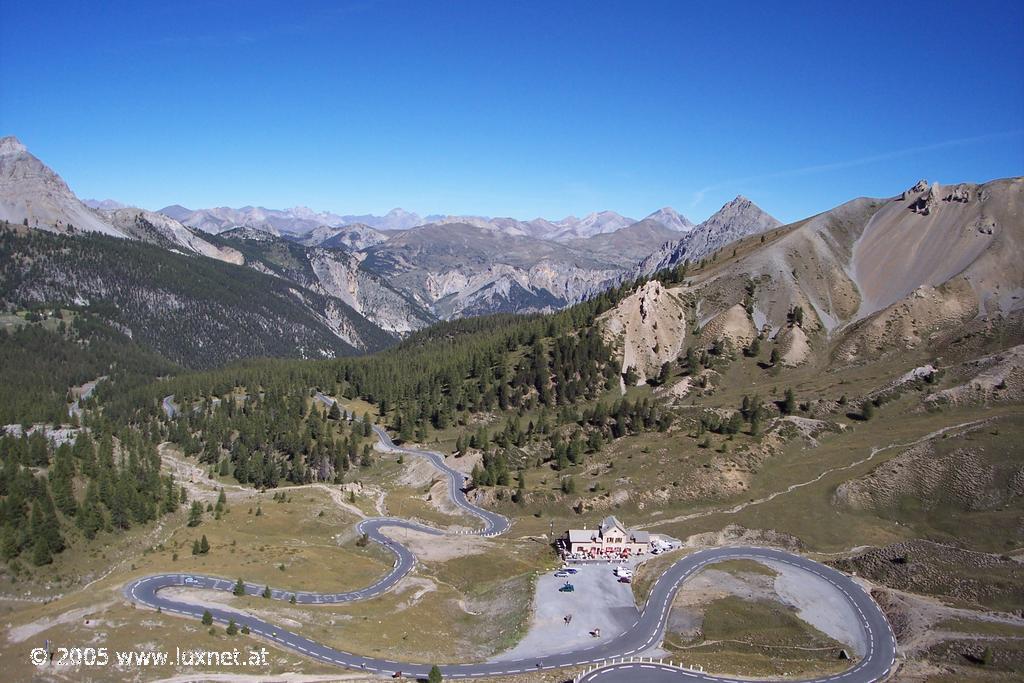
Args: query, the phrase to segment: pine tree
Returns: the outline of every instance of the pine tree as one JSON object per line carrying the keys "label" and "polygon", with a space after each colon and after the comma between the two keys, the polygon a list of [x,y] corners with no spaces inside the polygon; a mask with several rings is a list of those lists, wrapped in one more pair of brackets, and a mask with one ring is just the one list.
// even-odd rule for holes
{"label": "pine tree", "polygon": [[786,415],[791,415],[795,413],[796,409],[796,402],[794,393],[791,388],[787,388],[784,395],[784,399],[781,408],[782,413]]}
{"label": "pine tree", "polygon": [[227,635],[232,636],[236,635],[238,632],[238,627],[234,619],[231,619],[225,631]]}
{"label": "pine tree", "polygon": [[246,594],[246,589],[243,581],[240,577],[236,583],[233,589],[233,594],[236,596],[242,596]]}
{"label": "pine tree", "polygon": [[193,501],[191,505],[188,521],[188,526],[193,527],[197,526],[201,523],[203,514],[203,505],[198,501]]}
{"label": "pine tree", "polygon": [[430,670],[427,679],[429,683],[442,683],[443,679],[441,672],[437,665],[433,665]]}
{"label": "pine tree", "polygon": [[659,374],[658,380],[658,384],[663,386],[668,382],[671,376],[671,364],[667,361],[662,364]]}
{"label": "pine tree", "polygon": [[269,586],[265,586],[264,590],[262,592],[262,596],[263,598],[268,599],[272,597],[272,592]]}
{"label": "pine tree", "polygon": [[211,612],[208,610],[204,610],[203,615],[202,613],[201,623],[206,626],[209,626],[213,624],[213,618]]}
{"label": "pine tree", "polygon": [[199,541],[195,539],[192,546],[192,555],[197,555],[201,554],[201,545]]}
{"label": "pine tree", "polygon": [[37,538],[33,544],[31,559],[32,563],[37,566],[43,566],[52,562],[52,554],[44,538]]}
{"label": "pine tree", "polygon": [[205,534],[201,538],[199,545],[199,553],[204,555],[209,553],[210,549],[210,545],[207,538]]}
{"label": "pine tree", "polygon": [[760,353],[760,339],[755,336],[751,343],[746,350],[746,354],[748,357],[752,357],[756,358]]}

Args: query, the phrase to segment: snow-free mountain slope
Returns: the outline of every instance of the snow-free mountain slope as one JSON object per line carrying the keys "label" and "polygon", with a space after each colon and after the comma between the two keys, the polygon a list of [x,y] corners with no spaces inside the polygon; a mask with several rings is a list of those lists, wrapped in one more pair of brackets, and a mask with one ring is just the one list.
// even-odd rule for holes
{"label": "snow-free mountain slope", "polygon": [[686,260],[697,260],[723,246],[748,235],[756,234],[780,226],[780,222],[768,214],[744,196],[737,196],[702,223],[686,232],[680,239],[655,251],[641,262],[636,271],[637,276],[649,275],[663,269],[672,267]]}
{"label": "snow-free mountain slope", "polygon": [[307,246],[340,247],[353,251],[361,251],[386,241],[389,236],[365,224],[359,223],[352,223],[339,226],[320,226],[298,238],[299,242]]}
{"label": "snow-free mountain slope", "polygon": [[84,231],[134,239],[154,243],[169,249],[206,256],[234,263],[241,263],[241,254],[231,249],[221,249],[172,218],[161,214],[124,206],[111,200],[96,203],[98,207],[110,206],[114,209],[89,208],[77,198],[60,176],[27,151],[14,137],[0,139],[0,219],[42,230],[65,233]]}
{"label": "snow-free mountain slope", "polygon": [[[793,366],[809,362],[870,362],[908,349],[927,348],[936,338],[977,320],[1001,320],[1024,311],[1024,179],[1015,178],[978,185],[965,183],[948,187],[924,184],[891,199],[857,199],[808,219],[789,225],[754,233],[719,250],[711,260],[703,253],[704,266],[693,260],[683,282],[665,290],[676,298],[662,298],[660,302],[680,302],[674,313],[687,319],[686,329],[700,329],[702,342],[725,341],[737,350],[751,344],[755,334],[761,334],[761,344],[774,344],[782,365]],[[667,340],[641,337],[633,347],[611,327],[606,328],[624,346],[623,359],[647,378]],[[633,314],[624,310],[604,316],[608,321]]]}
{"label": "snow-free mountain slope", "polygon": [[342,302],[388,333],[403,334],[427,326],[434,321],[434,316],[408,295],[395,289],[385,278],[361,267],[362,255],[343,248],[327,248],[316,246],[307,246],[275,236],[254,228],[236,228],[220,234],[215,239],[226,248],[235,248],[244,256],[246,265],[263,273],[271,274]]}
{"label": "snow-free mountain slope", "polygon": [[594,256],[555,242],[508,234],[496,229],[483,228],[463,223],[430,224],[398,234],[387,241],[369,249],[363,267],[377,274],[427,308],[437,317],[445,319],[489,312],[520,312],[554,309],[579,300],[585,296],[599,283],[611,280],[619,271],[615,266]]}
{"label": "snow-free mountain slope", "polygon": [[573,239],[591,237],[595,235],[613,232],[626,227],[635,223],[634,219],[625,217],[613,211],[601,211],[588,214],[582,218],[570,216],[555,223],[558,228],[556,232],[546,237],[559,241],[567,241]]}
{"label": "snow-free mountain slope", "polygon": [[662,223],[648,218],[616,231],[595,235],[591,237],[574,239],[565,242],[566,246],[592,255],[598,258],[626,269],[633,267],[636,263],[661,247],[678,239],[680,233],[675,230],[667,227]]}
{"label": "snow-free mountain slope", "polygon": [[85,199],[81,201],[89,208],[104,211],[112,211],[124,208],[128,208],[128,205],[112,199],[99,200],[93,199]]}
{"label": "snow-free mountain slope", "polygon": [[665,227],[676,232],[687,232],[696,226],[686,217],[679,213],[672,207],[666,206],[652,213],[645,217],[644,221],[653,221],[660,224]]}
{"label": "snow-free mountain slope", "polygon": [[108,222],[122,233],[133,238],[157,244],[175,250],[196,254],[239,265],[245,262],[240,252],[230,247],[221,247],[213,244],[195,231],[166,215],[136,208],[126,207],[102,212]]}
{"label": "snow-free mountain slope", "polygon": [[[1003,252],[1017,252],[1019,247],[1021,216],[1021,180],[991,182],[983,186],[964,184],[942,187],[937,182],[923,188],[916,186],[885,206],[872,217],[853,249],[851,271],[863,296],[858,317],[864,317],[898,301],[922,285],[938,286],[972,267],[979,257],[998,242],[1003,242]],[[989,264],[980,264],[976,271],[978,278],[968,277],[984,305],[985,301],[1021,292],[1003,290],[993,283],[1004,282],[1015,266],[992,253]],[[1022,261],[1016,261],[1016,268],[1020,273]]]}
{"label": "snow-free mountain slope", "polygon": [[0,139],[0,219],[19,224],[24,223],[30,227],[59,232],[68,232],[72,230],[100,233],[119,237],[124,236],[94,211],[83,204],[74,194],[62,178],[29,152],[17,138],[9,136]]}

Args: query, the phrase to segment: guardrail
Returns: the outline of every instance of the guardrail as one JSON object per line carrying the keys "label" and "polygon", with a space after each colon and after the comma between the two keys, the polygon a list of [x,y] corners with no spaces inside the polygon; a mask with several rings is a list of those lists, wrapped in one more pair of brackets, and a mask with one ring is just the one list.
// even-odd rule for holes
{"label": "guardrail", "polygon": [[704,673],[703,667],[699,666],[687,666],[682,663],[677,663],[672,660],[652,657],[632,656],[628,657],[615,658],[591,665],[573,679],[573,683],[579,683],[587,676],[597,670],[612,666],[617,666],[625,664],[655,664],[663,667],[698,673]]}

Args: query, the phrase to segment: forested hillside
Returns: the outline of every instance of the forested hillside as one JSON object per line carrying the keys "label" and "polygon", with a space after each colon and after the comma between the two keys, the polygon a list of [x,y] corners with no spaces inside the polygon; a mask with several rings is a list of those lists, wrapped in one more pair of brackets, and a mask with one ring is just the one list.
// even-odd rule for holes
{"label": "forested hillside", "polygon": [[158,376],[177,371],[177,366],[143,347],[95,316],[68,310],[40,309],[3,317],[3,325],[0,329],[0,386],[18,389],[0,391],[0,425],[44,422],[58,425],[69,418],[69,389],[103,377],[120,390],[147,382]]}
{"label": "forested hillside", "polygon": [[[668,428],[670,417],[649,400],[622,398],[619,372],[593,321],[623,295],[623,287],[556,314],[527,316],[501,315],[443,323],[414,334],[396,348],[373,356],[327,361],[252,361],[215,371],[185,374],[111,397],[104,405],[105,416],[120,423],[142,424],[158,417],[165,425],[167,437],[223,475],[257,486],[275,486],[282,482],[341,481],[347,470],[371,464],[373,456],[369,449],[370,417],[348,422],[327,399],[313,400],[316,389],[341,398],[359,399],[374,405],[380,421],[404,441],[429,441],[436,433],[458,433],[461,451],[472,447],[484,452],[484,471],[477,476],[477,483],[509,485],[511,470],[548,461],[557,470],[611,439],[629,433]],[[165,415],[160,399],[171,394],[181,410],[173,419]],[[489,417],[501,413],[508,419],[488,425]]]}
{"label": "forested hillside", "polygon": [[217,366],[243,358],[265,356],[319,358],[378,350],[394,339],[340,301],[314,292],[286,280],[208,258],[179,254],[153,245],[97,235],[64,236],[4,226],[0,228],[0,304],[8,309],[48,303],[87,309],[111,323],[138,342],[183,365],[200,368]]}
{"label": "forested hillside", "polygon": [[0,437],[0,555],[15,575],[20,571],[19,558],[38,565],[51,563],[53,556],[78,539],[91,540],[101,533],[120,531],[155,520],[162,515],[176,510],[186,497],[171,478],[160,474],[160,460],[154,442],[135,430],[120,433],[116,439],[111,433],[93,430],[98,442],[87,432],[79,432],[74,441],[55,446],[38,431],[29,436],[18,437],[10,435]]}

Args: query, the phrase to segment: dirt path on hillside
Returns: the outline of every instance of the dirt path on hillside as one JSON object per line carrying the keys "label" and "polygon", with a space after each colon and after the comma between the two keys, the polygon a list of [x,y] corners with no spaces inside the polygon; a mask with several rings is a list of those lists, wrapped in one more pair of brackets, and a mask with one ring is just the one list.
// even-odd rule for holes
{"label": "dirt path on hillside", "polygon": [[855,468],[874,459],[877,454],[896,448],[909,448],[926,442],[954,430],[963,429],[973,429],[990,422],[994,418],[985,418],[954,425],[948,426],[925,435],[912,442],[904,443],[896,443],[881,447],[872,447],[869,455],[852,463],[842,466],[827,469],[813,479],[791,485],[784,489],[760,498],[741,503],[729,508],[722,508],[686,514],[675,517],[637,525],[636,528],[645,529],[702,518],[718,514],[736,514],[750,507],[762,504],[801,488],[815,484],[831,474]]}

